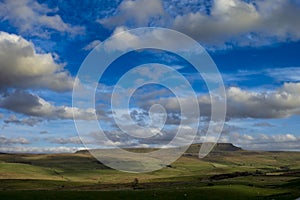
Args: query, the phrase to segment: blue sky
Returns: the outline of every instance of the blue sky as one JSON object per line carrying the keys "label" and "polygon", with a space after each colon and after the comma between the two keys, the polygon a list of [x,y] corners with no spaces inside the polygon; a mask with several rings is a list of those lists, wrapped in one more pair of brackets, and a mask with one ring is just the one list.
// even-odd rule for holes
{"label": "blue sky", "polygon": [[[222,75],[227,95],[227,112],[226,121],[220,141],[233,143],[247,149],[276,150],[300,150],[300,61],[299,57],[300,47],[300,3],[295,0],[205,0],[192,1],[184,0],[122,0],[67,1],[53,0],[22,0],[16,1],[0,0],[0,151],[9,152],[71,152],[84,148],[80,141],[73,121],[72,102],[72,92],[74,80],[83,61],[94,47],[116,33],[140,27],[162,27],[179,31],[191,37],[205,48],[214,61]],[[151,62],[157,62],[174,68],[190,82],[199,99],[200,113],[208,90],[202,79],[188,63],[172,53],[152,50],[144,50],[129,53],[116,60],[105,73],[98,86],[96,96],[98,103],[96,109],[100,122],[115,145],[124,146],[154,146],[158,143],[165,145],[169,139],[173,137],[180,118],[174,96],[164,87],[149,85],[136,91],[131,101],[132,116],[139,125],[148,124],[149,118],[147,111],[154,101],[163,105],[168,112],[167,123],[165,127],[165,133],[151,141],[124,136],[113,122],[109,100],[114,87],[120,76],[133,67]],[[92,119],[93,109],[75,108],[76,115],[88,125]],[[199,142],[207,124],[207,120],[203,119],[195,142]],[[94,130],[89,130],[89,140],[96,140],[98,133]],[[204,107],[204,118],[209,116]],[[190,127],[195,127],[191,120]]]}

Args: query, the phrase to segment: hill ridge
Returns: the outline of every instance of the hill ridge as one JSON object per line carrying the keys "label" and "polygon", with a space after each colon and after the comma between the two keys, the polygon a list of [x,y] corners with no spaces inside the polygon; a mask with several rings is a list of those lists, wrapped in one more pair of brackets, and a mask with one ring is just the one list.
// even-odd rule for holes
{"label": "hill ridge", "polygon": [[[239,151],[244,150],[240,147],[238,147],[231,143],[217,143],[214,147],[212,151],[214,152],[227,151]],[[187,149],[185,153],[198,153],[202,144],[203,143],[194,143]],[[157,150],[157,148],[148,148],[133,147],[129,148],[123,148],[130,151],[135,150],[141,150],[140,154],[141,153],[149,152]],[[88,150],[78,150],[80,151],[76,151],[75,154],[82,153],[88,153]],[[99,150],[101,150],[100,148]]]}

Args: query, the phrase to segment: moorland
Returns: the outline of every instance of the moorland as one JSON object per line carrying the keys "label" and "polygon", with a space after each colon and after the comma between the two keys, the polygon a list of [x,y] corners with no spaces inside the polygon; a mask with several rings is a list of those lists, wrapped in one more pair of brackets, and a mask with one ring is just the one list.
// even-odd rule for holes
{"label": "moorland", "polygon": [[[300,195],[300,152],[280,152],[252,151],[244,150],[231,144],[221,143],[216,145],[213,151],[203,159],[198,159],[198,152],[201,144],[194,144],[175,162],[157,171],[146,173],[131,173],[121,172],[107,167],[90,155],[88,151],[81,151],[65,154],[14,154],[0,153],[0,199],[121,199],[297,199]],[[144,152],[144,149],[135,149],[135,152]]]}

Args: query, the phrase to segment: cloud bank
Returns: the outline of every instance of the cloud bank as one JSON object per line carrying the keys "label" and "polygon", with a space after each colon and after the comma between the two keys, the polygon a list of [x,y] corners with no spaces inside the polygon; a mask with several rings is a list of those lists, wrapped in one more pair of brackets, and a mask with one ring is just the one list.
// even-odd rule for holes
{"label": "cloud bank", "polygon": [[[234,0],[225,0],[201,1],[196,4],[176,1],[164,2],[160,0],[151,1],[141,0],[132,1],[128,0],[121,3],[113,16],[98,20],[99,23],[109,28],[115,28],[119,26],[125,26],[132,28],[143,26],[161,26],[174,29],[184,33],[207,45],[229,47],[233,45],[242,46],[261,46],[283,41],[296,40],[300,39],[300,25],[297,20],[300,16],[300,8],[296,1],[288,0],[261,1],[257,0],[252,1]],[[181,9],[174,9],[174,4],[181,6]]]}

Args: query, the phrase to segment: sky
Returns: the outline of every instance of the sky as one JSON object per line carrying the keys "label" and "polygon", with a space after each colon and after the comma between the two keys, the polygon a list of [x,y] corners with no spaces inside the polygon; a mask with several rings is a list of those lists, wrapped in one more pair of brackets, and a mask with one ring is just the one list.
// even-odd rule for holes
{"label": "sky", "polygon": [[[219,142],[230,142],[245,149],[256,150],[275,150],[300,151],[300,55],[300,3],[296,0],[174,0],[93,0],[89,1],[35,0],[0,0],[0,152],[56,153],[71,152],[86,148],[97,148],[110,146],[129,147],[143,147],[164,146],[175,137],[180,121],[184,121],[184,131],[188,132],[192,129],[198,129],[194,142],[201,142],[205,136],[211,115],[208,88],[203,79],[188,61],[174,53],[155,49],[144,49],[129,52],[112,62],[99,81],[96,90],[94,107],[72,106],[72,96],[73,88],[80,87],[76,77],[84,60],[97,45],[106,43],[113,35],[136,28],[145,27],[158,27],[171,29],[187,35],[200,44],[214,61],[223,79],[227,104],[227,111],[224,125]],[[112,111],[111,102],[112,94],[122,75],[130,71],[136,75],[134,81],[157,80],[161,81],[172,76],[152,63],[158,63],[169,66],[171,71],[180,73],[188,81],[196,95],[201,117],[199,124],[189,114],[181,115],[177,97],[170,88],[154,84],[148,84],[136,89],[129,100],[129,116],[131,121],[119,121],[129,133],[123,133],[117,122],[125,116],[121,108]],[[122,43],[114,43],[114,48],[147,43],[142,35],[135,35],[128,32],[120,38]],[[110,141],[103,141],[89,123],[93,123],[96,112],[98,121]],[[191,111],[196,109],[184,87],[180,95],[185,107]],[[73,118],[73,111],[75,117],[82,124],[86,124],[83,144],[79,137]],[[120,89],[115,98],[121,101],[133,88],[128,87]],[[155,133],[150,140],[144,137],[147,131]],[[171,44],[172,48],[180,48],[180,41]],[[154,127],[150,119],[158,119]],[[138,129],[134,125],[144,128],[145,132]],[[137,65],[144,67],[134,70]],[[173,81],[177,84],[182,83],[177,80]],[[161,117],[162,112],[168,113]]]}

